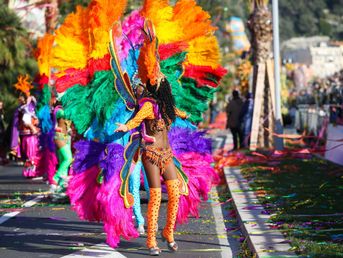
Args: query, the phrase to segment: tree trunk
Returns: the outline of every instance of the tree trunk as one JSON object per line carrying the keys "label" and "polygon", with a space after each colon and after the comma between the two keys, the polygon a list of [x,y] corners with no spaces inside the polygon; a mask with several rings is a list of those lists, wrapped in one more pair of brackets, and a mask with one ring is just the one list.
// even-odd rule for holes
{"label": "tree trunk", "polygon": [[[267,4],[261,5],[261,1],[255,0],[253,13],[251,14],[248,22],[248,26],[251,32],[252,38],[251,42],[253,54],[254,69],[253,78],[253,92],[255,97],[254,106],[254,112],[252,134],[251,133],[252,144],[251,149],[253,150],[257,148],[270,148],[273,142],[272,132],[274,127],[273,108],[271,93],[272,92],[268,78],[267,62],[272,57],[272,18],[271,13],[268,9]],[[261,82],[258,78],[263,78]],[[258,82],[260,84],[257,90]]]}
{"label": "tree trunk", "polygon": [[52,34],[54,30],[55,30],[57,26],[58,14],[58,0],[47,0],[48,7],[46,9],[45,13],[45,17],[46,33]]}

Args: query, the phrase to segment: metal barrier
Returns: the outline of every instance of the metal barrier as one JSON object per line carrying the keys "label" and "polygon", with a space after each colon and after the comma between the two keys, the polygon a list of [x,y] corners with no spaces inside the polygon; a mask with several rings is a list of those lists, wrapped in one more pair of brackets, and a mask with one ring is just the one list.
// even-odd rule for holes
{"label": "metal barrier", "polygon": [[323,126],[326,126],[330,116],[330,106],[326,105],[322,108],[310,105],[299,105],[297,111],[295,115],[295,127],[297,131],[301,133],[305,132],[307,134],[313,134],[317,136],[321,133]]}

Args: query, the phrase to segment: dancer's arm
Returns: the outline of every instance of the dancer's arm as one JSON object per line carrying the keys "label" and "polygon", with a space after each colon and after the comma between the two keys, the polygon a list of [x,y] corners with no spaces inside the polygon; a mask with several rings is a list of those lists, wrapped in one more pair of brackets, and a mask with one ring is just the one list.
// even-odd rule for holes
{"label": "dancer's arm", "polygon": [[117,123],[118,127],[115,131],[116,132],[126,132],[133,129],[137,127],[142,123],[144,119],[154,119],[153,104],[150,102],[145,102],[142,107],[138,112],[134,118],[133,118],[125,124],[123,124]]}

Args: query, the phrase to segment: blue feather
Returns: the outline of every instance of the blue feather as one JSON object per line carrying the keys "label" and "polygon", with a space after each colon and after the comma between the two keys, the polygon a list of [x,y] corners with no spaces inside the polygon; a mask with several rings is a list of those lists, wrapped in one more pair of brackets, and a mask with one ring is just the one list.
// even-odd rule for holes
{"label": "blue feather", "polygon": [[124,124],[133,116],[133,112],[128,110],[125,105],[121,98],[115,103],[115,108],[110,119],[106,121],[103,126],[97,119],[94,119],[90,128],[86,131],[84,135],[88,140],[92,140],[97,139],[103,143],[116,143],[120,144],[124,146],[128,143],[129,137],[129,133],[113,133],[117,127],[116,123]]}
{"label": "blue feather", "polygon": [[49,105],[45,105],[37,112],[37,116],[40,122],[40,126],[43,134],[44,133],[45,134],[52,130],[53,127],[53,123],[51,117],[50,109]]}
{"label": "blue feather", "polygon": [[176,127],[187,128],[193,131],[194,131],[198,128],[190,122],[191,121],[180,119],[182,118],[177,117],[172,126],[172,127]]}

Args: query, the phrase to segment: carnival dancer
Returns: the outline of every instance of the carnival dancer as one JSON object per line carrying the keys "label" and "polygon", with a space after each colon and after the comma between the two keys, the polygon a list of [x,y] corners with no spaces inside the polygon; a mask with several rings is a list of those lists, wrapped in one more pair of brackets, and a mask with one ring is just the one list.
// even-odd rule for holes
{"label": "carnival dancer", "polygon": [[56,173],[53,178],[57,185],[57,186],[53,193],[55,199],[62,198],[66,196],[65,194],[68,182],[68,174],[70,166],[72,162],[71,140],[71,136],[70,121],[66,120],[65,117],[64,111],[60,105],[55,108],[55,115],[56,123],[54,140],[56,145],[56,151],[58,159],[58,167]]}
{"label": "carnival dancer", "polygon": [[173,154],[168,139],[168,131],[172,123],[174,122],[177,115],[185,119],[187,115],[175,108],[175,102],[171,92],[170,86],[165,77],[161,77],[158,84],[151,85],[150,81],[147,82],[147,93],[146,97],[140,100],[140,109],[135,117],[126,124],[120,124],[116,132],[126,132],[138,127],[143,123],[146,130],[147,135],[154,138],[152,142],[144,142],[142,145],[142,161],[148,178],[150,193],[150,198],[148,206],[148,213],[147,246],[150,251],[150,255],[157,255],[162,251],[157,247],[156,236],[156,229],[161,198],[161,187],[160,176],[164,177],[168,195],[168,209],[166,225],[161,234],[162,238],[168,242],[168,248],[172,251],[177,251],[178,246],[174,240],[174,229],[175,225],[180,193],[179,192],[179,181],[177,177],[177,171],[173,161]]}
{"label": "carnival dancer", "polygon": [[[19,92],[19,101],[20,105],[17,110],[14,117],[15,120],[13,124],[12,135],[12,151],[18,151],[20,148],[21,157],[25,160],[23,172],[24,177],[30,177],[28,178],[42,176],[42,174],[37,170],[37,166],[40,158],[39,153],[39,145],[38,136],[39,130],[38,125],[38,121],[37,117],[35,113],[36,101],[35,97],[30,95],[30,91],[33,87],[29,81],[29,76],[19,76],[18,81],[14,86]],[[19,138],[17,137],[19,134]]]}
{"label": "carnival dancer", "polygon": [[[136,200],[129,187],[130,177],[139,166],[140,159],[153,176],[149,179],[154,190],[150,190],[149,212],[155,214],[159,204],[161,183],[166,183],[170,200],[167,225],[162,234],[171,250],[175,251],[177,247],[173,234],[175,222],[185,224],[190,216],[199,217],[199,203],[206,199],[217,175],[211,166],[212,158],[210,141],[190,122],[197,123],[202,120],[202,114],[206,111],[221,78],[227,72],[220,65],[218,43],[213,33],[215,29],[211,24],[209,14],[201,9],[194,0],[181,0],[171,6],[167,0],[145,0],[142,8],[131,13],[121,23],[121,17],[125,12],[126,0],[114,1],[110,6],[106,0],[92,0],[89,6],[84,8],[79,7],[74,14],[69,15],[56,31],[51,63],[57,92],[63,94],[61,101],[67,119],[72,121],[79,135],[85,137],[74,144],[75,152],[71,177],[68,183],[68,193],[72,207],[83,220],[103,222],[108,244],[112,247],[118,247],[121,238],[129,239],[139,237],[132,216]],[[155,233],[151,229],[156,228],[156,218],[148,218],[148,243],[152,255],[159,255]],[[134,92],[138,84],[134,80],[136,73],[147,94],[143,99],[137,99]],[[170,105],[173,100],[164,101],[156,95],[165,90],[170,91],[169,97],[174,95],[175,105]],[[136,121],[147,108],[154,111],[150,117],[144,117],[141,124]],[[137,127],[126,132],[119,130],[117,123],[131,127]],[[188,121],[180,119],[177,115],[186,116],[173,106],[191,115]],[[160,182],[160,171],[166,179]],[[157,126],[151,129],[154,120]]]}

